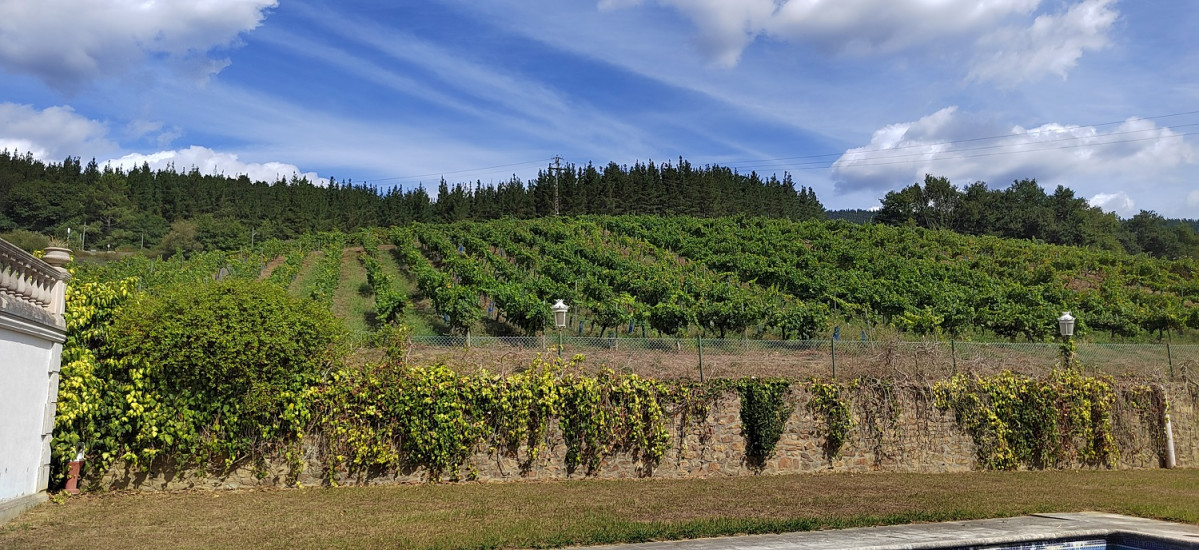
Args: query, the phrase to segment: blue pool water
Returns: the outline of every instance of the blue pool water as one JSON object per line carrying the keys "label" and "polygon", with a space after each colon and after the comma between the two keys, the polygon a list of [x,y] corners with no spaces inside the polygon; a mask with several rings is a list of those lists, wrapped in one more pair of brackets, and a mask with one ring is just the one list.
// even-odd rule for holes
{"label": "blue pool water", "polygon": [[1118,535],[1108,538],[1035,541],[1025,543],[1013,544],[960,547],[951,550],[1199,550],[1199,541],[1193,544],[1165,541],[1139,536]]}

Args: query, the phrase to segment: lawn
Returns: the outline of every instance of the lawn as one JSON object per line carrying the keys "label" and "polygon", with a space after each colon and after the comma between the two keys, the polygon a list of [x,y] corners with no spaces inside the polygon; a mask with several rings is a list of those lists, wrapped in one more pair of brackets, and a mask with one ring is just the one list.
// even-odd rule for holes
{"label": "lawn", "polygon": [[545,483],[461,484],[148,494],[106,494],[70,498],[63,504],[46,503],[0,529],[0,548],[210,548],[214,549],[319,548],[515,548],[597,544],[1010,516],[1047,511],[1102,511],[1199,524],[1199,469],[1197,470],[981,472],[960,474],[816,474],[685,480],[578,481]]}

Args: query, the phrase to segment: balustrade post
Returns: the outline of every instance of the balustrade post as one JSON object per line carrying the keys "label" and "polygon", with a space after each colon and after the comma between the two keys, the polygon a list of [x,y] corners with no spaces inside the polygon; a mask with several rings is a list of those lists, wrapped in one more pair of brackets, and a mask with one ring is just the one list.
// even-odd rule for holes
{"label": "balustrade post", "polygon": [[63,268],[70,260],[69,250],[60,248],[50,247],[46,249],[46,257],[41,260],[6,242],[0,240],[0,296],[8,297],[57,315],[65,313],[65,282],[71,275]]}

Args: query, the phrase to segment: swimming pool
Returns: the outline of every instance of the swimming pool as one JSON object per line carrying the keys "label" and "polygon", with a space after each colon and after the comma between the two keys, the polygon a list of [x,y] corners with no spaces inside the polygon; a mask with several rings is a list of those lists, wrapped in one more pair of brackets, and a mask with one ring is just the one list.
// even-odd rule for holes
{"label": "swimming pool", "polygon": [[1060,539],[996,545],[962,546],[946,547],[940,550],[1199,550],[1199,541],[1193,544],[1181,541],[1157,539],[1141,535],[1123,534],[1115,534],[1110,536],[1101,538],[1067,539]]}

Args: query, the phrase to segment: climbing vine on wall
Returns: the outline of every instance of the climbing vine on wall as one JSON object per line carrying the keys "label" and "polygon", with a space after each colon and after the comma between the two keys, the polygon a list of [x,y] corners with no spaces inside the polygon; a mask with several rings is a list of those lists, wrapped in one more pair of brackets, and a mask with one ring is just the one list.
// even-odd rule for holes
{"label": "climbing vine on wall", "polygon": [[823,425],[820,431],[825,439],[824,448],[825,457],[830,460],[840,456],[841,450],[844,444],[848,439],[850,431],[853,427],[853,421],[848,402],[842,397],[845,390],[837,381],[827,382],[817,379],[810,379],[807,385],[811,398],[805,407],[815,415],[823,420]]}
{"label": "climbing vine on wall", "polygon": [[1055,369],[1044,379],[1036,379],[1007,371],[990,377],[979,377],[960,374],[934,385],[934,405],[943,410],[952,411],[958,424],[972,437],[978,449],[978,462],[986,468],[1008,470],[1019,467],[1050,468],[1076,459],[1086,464],[1114,466],[1119,455],[1112,429],[1112,416],[1115,394],[1110,379],[1084,376],[1078,369]]}
{"label": "climbing vine on wall", "polygon": [[660,397],[669,408],[670,416],[677,421],[675,436],[679,445],[683,445],[690,429],[698,429],[698,437],[701,444],[708,442],[712,435],[712,427],[708,418],[713,404],[727,392],[735,387],[734,381],[726,379],[717,379],[705,382],[681,381],[664,386],[664,392]]}
{"label": "climbing vine on wall", "polygon": [[53,447],[56,480],[60,481],[67,462],[83,449],[90,478],[101,475],[118,460],[135,469],[148,469],[154,463],[224,470],[247,458],[262,466],[266,457],[284,456],[298,462],[294,445],[309,422],[308,395],[330,365],[339,363],[341,331],[330,312],[288,296],[283,289],[267,283],[233,278],[208,284],[184,284],[157,289],[156,294],[136,293],[137,278],[110,282],[72,281],[67,293],[67,333]]}
{"label": "climbing vine on wall", "polygon": [[403,466],[425,467],[431,479],[458,478],[468,457],[478,449],[520,458],[523,467],[528,468],[541,457],[546,445],[551,418],[557,418],[566,448],[565,462],[569,472],[583,467],[588,474],[598,470],[604,457],[621,452],[638,454],[648,466],[657,463],[669,445],[667,421],[658,397],[664,392],[658,383],[633,375],[618,375],[606,370],[595,377],[580,374],[574,363],[551,363],[538,360],[526,371],[502,377],[484,372],[471,375],[460,374],[441,364],[427,367],[393,363],[339,370],[318,392],[316,408],[321,430],[326,436],[325,473],[330,482],[341,472],[363,472],[372,468],[395,470]]}
{"label": "climbing vine on wall", "polygon": [[[1148,427],[1151,448],[1158,456],[1160,463],[1164,466],[1166,462],[1167,445],[1166,436],[1166,416],[1170,413],[1165,390],[1161,385],[1149,385],[1139,384],[1129,387],[1122,388],[1120,404],[1123,415],[1127,420],[1131,416],[1137,418],[1142,426]],[[1122,444],[1133,443],[1134,436],[1126,429],[1120,430],[1118,439]]]}
{"label": "climbing vine on wall", "polygon": [[897,431],[902,410],[900,399],[900,390],[892,379],[869,377],[862,377],[854,380],[850,387],[859,415],[858,428],[864,442],[870,446],[876,461],[891,457],[887,451],[884,442],[888,434],[893,434]]}
{"label": "climbing vine on wall", "polygon": [[104,374],[109,368],[107,360],[97,355],[95,350],[107,344],[107,326],[121,305],[134,294],[138,282],[135,278],[109,282],[72,282],[67,286],[65,319],[68,337],[63,346],[59,390],[52,450],[52,461],[54,483],[64,482],[68,463],[81,450],[91,453],[101,468],[107,468],[116,457],[117,437],[110,418],[119,417],[126,406],[123,394],[116,403],[110,394],[114,390]]}
{"label": "climbing vine on wall", "polygon": [[794,408],[785,398],[791,382],[784,379],[763,379],[751,378],[738,381],[736,388],[741,398],[740,418],[746,443],[746,455],[748,463],[755,468],[761,469],[767,460],[773,456],[775,448],[784,430],[786,422]]}

